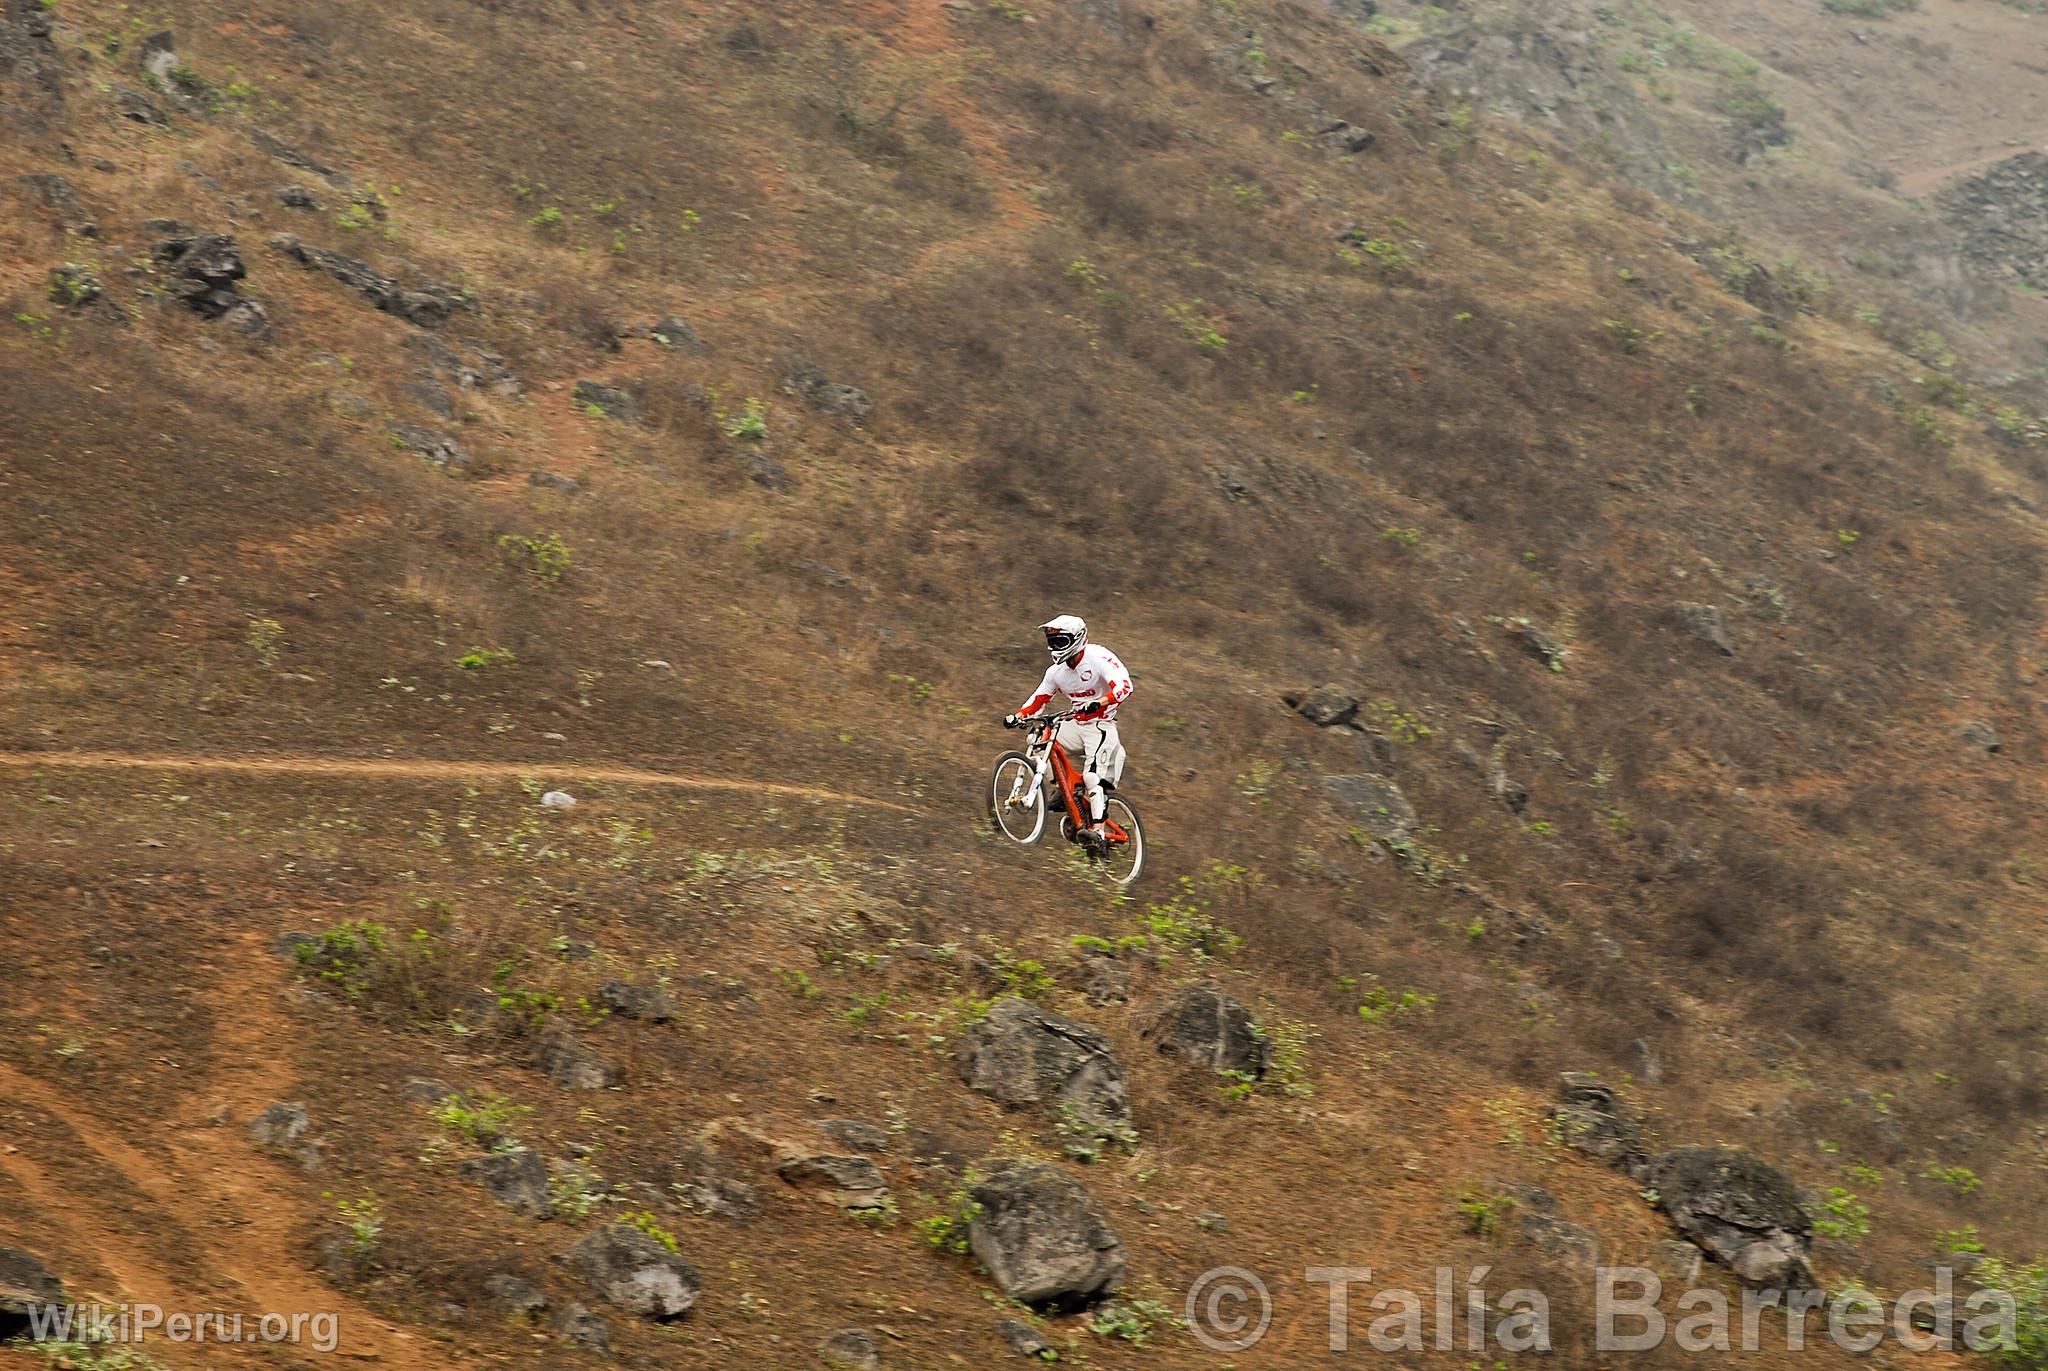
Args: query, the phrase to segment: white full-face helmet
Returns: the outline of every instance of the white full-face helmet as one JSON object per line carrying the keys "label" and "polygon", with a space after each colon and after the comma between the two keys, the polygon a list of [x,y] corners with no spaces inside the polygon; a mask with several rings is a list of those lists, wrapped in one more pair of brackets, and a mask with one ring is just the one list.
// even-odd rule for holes
{"label": "white full-face helmet", "polygon": [[1050,620],[1040,626],[1045,638],[1047,649],[1055,662],[1066,661],[1084,648],[1087,640],[1087,626],[1079,616],[1061,615]]}

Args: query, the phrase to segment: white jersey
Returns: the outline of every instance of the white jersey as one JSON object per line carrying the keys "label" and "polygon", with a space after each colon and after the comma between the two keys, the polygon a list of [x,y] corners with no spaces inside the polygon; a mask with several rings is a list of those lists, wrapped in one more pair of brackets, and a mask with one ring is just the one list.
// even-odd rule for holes
{"label": "white jersey", "polygon": [[1048,670],[1033,697],[1018,713],[1023,717],[1033,716],[1056,694],[1062,694],[1079,709],[1100,706],[1099,719],[1114,720],[1119,704],[1131,695],[1134,686],[1129,671],[1116,655],[1098,644],[1087,644],[1073,663],[1055,662]]}

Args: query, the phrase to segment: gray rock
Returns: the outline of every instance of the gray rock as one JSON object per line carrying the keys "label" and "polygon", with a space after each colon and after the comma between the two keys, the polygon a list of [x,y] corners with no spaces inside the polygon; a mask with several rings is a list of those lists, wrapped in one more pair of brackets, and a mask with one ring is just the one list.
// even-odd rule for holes
{"label": "gray rock", "polygon": [[545,1038],[539,1046],[538,1063],[543,1074],[552,1082],[565,1088],[584,1090],[607,1089],[618,1085],[623,1077],[620,1069],[587,1046],[563,1033]]}
{"label": "gray rock", "polygon": [[1645,1040],[1639,1038],[1630,1042],[1629,1053],[1635,1074],[1642,1081],[1649,1084],[1661,1084],[1665,1078],[1661,1060]]}
{"label": "gray rock", "polygon": [[165,277],[165,293],[206,318],[219,319],[245,302],[237,292],[239,282],[247,276],[246,265],[232,236],[215,234],[177,235],[157,242],[152,256]]}
{"label": "gray rock", "polygon": [[528,478],[529,486],[553,490],[563,494],[579,494],[583,489],[582,484],[575,479],[558,473],[542,471],[531,472]]}
{"label": "gray rock", "polygon": [[645,335],[659,344],[689,356],[700,357],[709,355],[710,350],[688,322],[673,313],[646,327]]}
{"label": "gray rock", "polygon": [[1320,727],[1333,727],[1349,723],[1355,718],[1361,702],[1333,685],[1325,685],[1307,692],[1286,697],[1286,703],[1310,722]]}
{"label": "gray rock", "polygon": [[56,173],[29,173],[15,176],[13,185],[40,206],[59,229],[85,237],[97,237],[97,227],[80,200],[73,185],[66,177]]}
{"label": "gray rock", "polygon": [[447,434],[410,425],[392,425],[391,432],[395,445],[413,453],[429,463],[445,471],[460,472],[468,470],[472,464],[472,459],[455,438]]}
{"label": "gray rock", "polygon": [[1325,776],[1323,785],[1341,809],[1369,834],[1387,844],[1404,844],[1412,838],[1419,821],[1415,810],[1394,782],[1375,774]]}
{"label": "gray rock", "polygon": [[1959,731],[1959,736],[1966,744],[1980,749],[1988,754],[1996,754],[2002,750],[2002,743],[1994,725],[1982,720],[1969,723]]}
{"label": "gray rock", "polygon": [[872,401],[867,393],[855,387],[831,382],[822,369],[806,359],[798,359],[793,365],[785,388],[809,407],[822,413],[848,418],[858,422],[865,419],[872,410]]}
{"label": "gray rock", "polygon": [[1107,1037],[1097,1030],[1053,1013],[1017,996],[1010,996],[997,1000],[986,1016],[963,1033],[957,1061],[961,1078],[974,1089],[1009,1106],[1038,1105],[1053,1113],[1072,1153],[1090,1156],[1101,1141],[1135,1142],[1127,1084]]}
{"label": "gray rock", "polygon": [[80,263],[68,262],[51,270],[46,291],[48,298],[61,307],[73,311],[83,311],[103,302],[105,298],[105,285],[92,266]]}
{"label": "gray rock", "polygon": [[1003,1166],[970,1189],[979,1211],[970,1223],[969,1246],[1004,1295],[1032,1306],[1065,1310],[1087,1307],[1114,1292],[1123,1280],[1127,1263],[1120,1238],[1109,1226],[1099,1206],[1080,1183],[1053,1165],[1033,1163]]}
{"label": "gray rock", "polygon": [[642,415],[639,403],[626,389],[589,380],[579,380],[574,387],[573,397],[577,404],[615,421],[631,424],[640,424]]}
{"label": "gray rock", "polygon": [[613,980],[603,984],[599,991],[599,999],[612,1013],[624,1018],[660,1023],[672,1022],[678,1011],[676,1001],[667,991],[657,986],[648,986]]}
{"label": "gray rock", "polygon": [[220,322],[229,329],[249,339],[259,341],[269,338],[272,332],[270,317],[265,307],[259,302],[244,298],[227,310],[220,318]]}
{"label": "gray rock", "polygon": [[297,1102],[281,1102],[272,1106],[250,1124],[247,1131],[252,1142],[258,1146],[290,1160],[306,1171],[319,1171],[324,1161],[319,1145],[309,1139],[310,1115],[305,1105]]}
{"label": "gray rock", "polygon": [[1090,1004],[1100,1007],[1126,1002],[1129,998],[1132,976],[1131,967],[1121,959],[1107,954],[1093,953],[1082,957],[1082,993]]}
{"label": "gray rock", "polygon": [[516,1319],[528,1319],[548,1310],[550,1302],[546,1294],[535,1285],[521,1277],[508,1273],[499,1273],[486,1279],[484,1286],[486,1292],[500,1311]]}
{"label": "gray rock", "polygon": [[849,1328],[835,1331],[818,1346],[819,1357],[828,1365],[846,1371],[879,1371],[881,1364],[880,1349],[873,1335],[864,1328]]}
{"label": "gray rock", "polygon": [[733,455],[739,468],[753,483],[782,494],[794,488],[795,482],[787,469],[774,459],[753,445],[735,449]]}
{"label": "gray rock", "polygon": [[114,90],[116,109],[123,118],[150,127],[167,127],[170,121],[165,112],[150,95],[131,87],[117,85]]}
{"label": "gray rock", "polygon": [[835,1141],[860,1153],[869,1154],[887,1153],[890,1149],[890,1136],[886,1130],[871,1124],[851,1119],[827,1119],[818,1125],[821,1130]]}
{"label": "gray rock", "polygon": [[1733,1148],[1685,1147],[1661,1153],[1649,1163],[1646,1180],[1682,1234],[1735,1272],[1747,1284],[1757,1288],[1808,1289],[1816,1283],[1809,1256],[1814,1226],[1791,1179],[1753,1155]]}
{"label": "gray rock", "polygon": [[753,1186],[726,1178],[711,1176],[701,1176],[672,1187],[679,1203],[690,1211],[708,1216],[731,1219],[747,1217],[760,1212],[759,1194]]}
{"label": "gray rock", "polygon": [[1640,1123],[1626,1113],[1614,1088],[1587,1073],[1567,1072],[1560,1079],[1560,1103],[1550,1113],[1565,1145],[1637,1176],[1647,1159]]}
{"label": "gray rock", "polygon": [[273,949],[280,955],[289,960],[298,961],[302,956],[301,949],[315,950],[319,947],[319,939],[316,935],[301,931],[288,931],[279,935],[273,942]]}
{"label": "gray rock", "polygon": [[785,1181],[794,1186],[823,1194],[838,1207],[850,1210],[879,1209],[887,1205],[889,1193],[886,1177],[869,1157],[826,1154],[786,1156],[777,1161],[776,1172]]}
{"label": "gray rock", "polygon": [[442,385],[430,375],[419,375],[406,384],[406,393],[419,405],[444,421],[453,421],[456,416],[455,400]]}
{"label": "gray rock", "polygon": [[365,296],[375,308],[425,328],[438,328],[445,324],[456,309],[467,307],[467,298],[443,284],[430,282],[414,288],[401,287],[396,280],[370,267],[368,263],[338,252],[306,243],[289,233],[274,235],[265,241],[270,248],[310,269],[318,271]]}
{"label": "gray rock", "polygon": [[278,201],[287,207],[300,210],[316,212],[322,208],[321,203],[311,190],[302,185],[296,183],[275,188],[273,194]]}
{"label": "gray rock", "polygon": [[1013,1352],[1023,1357],[1046,1361],[1046,1354],[1055,1349],[1029,1324],[1020,1319],[1006,1317],[998,1326],[998,1333]]}
{"label": "gray rock", "polygon": [[357,193],[357,188],[347,175],[279,139],[262,128],[251,128],[246,131],[250,142],[261,151],[287,165],[317,176],[333,187],[352,195]]}
{"label": "gray rock", "polygon": [[493,1200],[516,1213],[538,1220],[546,1220],[554,1216],[554,1207],[550,1197],[548,1168],[538,1153],[528,1148],[516,1148],[466,1160],[459,1167],[459,1175],[482,1185]]}
{"label": "gray rock", "polygon": [[591,1285],[608,1302],[635,1315],[665,1322],[686,1315],[698,1300],[702,1281],[695,1268],[659,1240],[631,1224],[613,1223],[591,1232],[559,1256],[564,1265]]}
{"label": "gray rock", "polygon": [[1162,1054],[1174,1056],[1186,1063],[1210,1071],[1262,1080],[1271,1065],[1272,1046],[1249,1009],[1212,981],[1184,986],[1144,1034]]}
{"label": "gray rock", "polygon": [[1671,606],[1668,612],[1672,622],[1698,640],[1726,656],[1735,656],[1736,647],[1723,612],[1718,606],[1700,603],[1680,602]]}
{"label": "gray rock", "polygon": [[37,1307],[62,1303],[66,1297],[62,1281],[37,1257],[22,1249],[0,1245],[0,1344],[30,1331],[29,1317]]}
{"label": "gray rock", "polygon": [[558,1313],[553,1322],[554,1329],[574,1345],[586,1350],[602,1354],[610,1351],[611,1336],[609,1324],[600,1316],[581,1303],[571,1303]]}

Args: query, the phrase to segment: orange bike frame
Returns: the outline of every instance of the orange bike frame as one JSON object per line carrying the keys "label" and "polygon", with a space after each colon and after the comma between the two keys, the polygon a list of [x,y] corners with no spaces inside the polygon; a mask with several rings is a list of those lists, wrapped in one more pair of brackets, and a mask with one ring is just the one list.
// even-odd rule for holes
{"label": "orange bike frame", "polygon": [[[1057,725],[1047,724],[1040,727],[1040,734],[1047,748],[1047,761],[1063,802],[1077,831],[1091,822],[1080,808],[1078,793],[1081,788],[1081,776],[1057,736]],[[1112,843],[1129,843],[1131,834],[1105,815],[1104,833]]]}

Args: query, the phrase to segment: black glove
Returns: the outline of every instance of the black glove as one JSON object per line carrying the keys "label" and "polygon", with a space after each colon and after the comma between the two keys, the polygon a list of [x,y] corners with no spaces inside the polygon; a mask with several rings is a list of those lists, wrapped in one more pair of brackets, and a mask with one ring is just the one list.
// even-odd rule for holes
{"label": "black glove", "polygon": [[1005,716],[1003,720],[1003,726],[1007,729],[1016,729],[1023,725],[1018,715],[1013,713]]}

